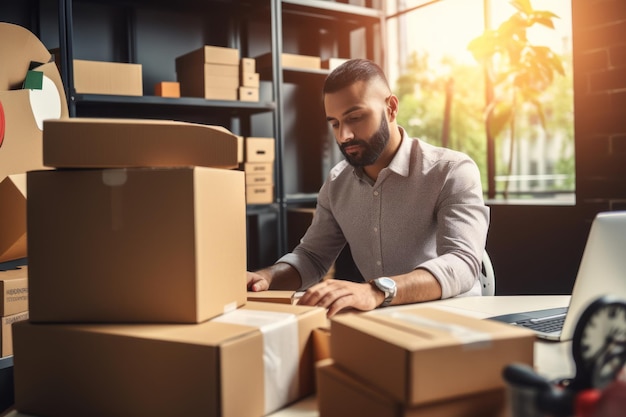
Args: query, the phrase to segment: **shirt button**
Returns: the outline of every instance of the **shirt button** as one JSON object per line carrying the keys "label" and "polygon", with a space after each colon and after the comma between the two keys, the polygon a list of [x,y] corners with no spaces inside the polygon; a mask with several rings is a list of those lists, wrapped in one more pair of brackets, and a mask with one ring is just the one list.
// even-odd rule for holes
{"label": "shirt button", "polygon": [[376,227],[375,226],[373,230],[375,231],[373,232],[378,232],[378,228]]}
{"label": "shirt button", "polygon": [[374,191],[373,195],[374,194],[376,196],[380,195],[379,194],[379,192],[378,191]]}
{"label": "shirt button", "polygon": [[381,261],[377,261],[376,263],[378,267],[379,266],[381,265]]}

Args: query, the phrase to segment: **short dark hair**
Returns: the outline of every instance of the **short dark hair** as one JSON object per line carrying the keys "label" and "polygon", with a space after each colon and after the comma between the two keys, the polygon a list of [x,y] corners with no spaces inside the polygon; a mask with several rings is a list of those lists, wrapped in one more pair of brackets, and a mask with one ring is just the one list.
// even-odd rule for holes
{"label": "short dark hair", "polygon": [[388,88],[389,84],[382,68],[371,60],[363,59],[351,59],[339,66],[330,73],[325,81],[323,89],[324,94],[336,92],[359,81],[369,81],[377,78],[383,81]]}

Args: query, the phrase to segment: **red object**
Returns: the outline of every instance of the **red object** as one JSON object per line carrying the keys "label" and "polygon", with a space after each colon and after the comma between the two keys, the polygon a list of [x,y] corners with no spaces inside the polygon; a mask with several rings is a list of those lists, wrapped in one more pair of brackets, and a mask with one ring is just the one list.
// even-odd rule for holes
{"label": "red object", "polygon": [[590,389],[579,392],[576,397],[575,402],[575,417],[594,417],[596,408],[599,401],[602,395],[602,391],[598,389]]}

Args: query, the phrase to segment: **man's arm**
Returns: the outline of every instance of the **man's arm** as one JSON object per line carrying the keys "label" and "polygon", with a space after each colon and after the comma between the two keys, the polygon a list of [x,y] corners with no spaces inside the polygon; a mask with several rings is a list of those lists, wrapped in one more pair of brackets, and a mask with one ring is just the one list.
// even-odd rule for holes
{"label": "man's arm", "polygon": [[247,272],[247,284],[248,290],[256,292],[270,289],[283,290],[296,290],[301,287],[301,277],[297,270],[289,264],[283,262],[279,262],[271,266],[255,272]]}

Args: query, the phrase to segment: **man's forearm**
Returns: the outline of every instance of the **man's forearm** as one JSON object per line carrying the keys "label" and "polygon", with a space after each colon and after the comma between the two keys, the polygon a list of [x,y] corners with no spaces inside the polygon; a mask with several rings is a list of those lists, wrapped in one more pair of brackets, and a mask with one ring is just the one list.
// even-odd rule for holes
{"label": "man's forearm", "polygon": [[266,278],[270,284],[270,289],[275,290],[298,290],[301,286],[301,277],[297,270],[289,264],[280,262],[269,267],[257,272],[258,273],[266,277]]}

